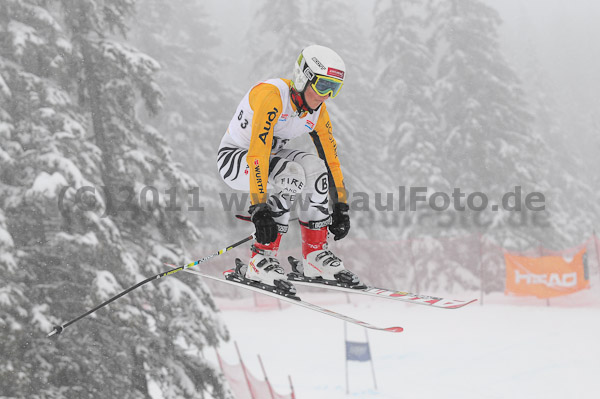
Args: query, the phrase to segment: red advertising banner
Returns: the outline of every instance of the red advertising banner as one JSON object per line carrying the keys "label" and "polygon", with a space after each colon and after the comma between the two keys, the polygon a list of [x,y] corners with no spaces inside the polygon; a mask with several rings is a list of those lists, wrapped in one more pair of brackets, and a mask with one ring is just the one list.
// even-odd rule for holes
{"label": "red advertising banner", "polygon": [[569,261],[560,256],[549,256],[533,257],[519,256],[505,253],[506,271],[506,293],[521,295],[532,295],[542,299],[570,294],[589,287],[589,277],[586,262],[586,249],[584,248]]}

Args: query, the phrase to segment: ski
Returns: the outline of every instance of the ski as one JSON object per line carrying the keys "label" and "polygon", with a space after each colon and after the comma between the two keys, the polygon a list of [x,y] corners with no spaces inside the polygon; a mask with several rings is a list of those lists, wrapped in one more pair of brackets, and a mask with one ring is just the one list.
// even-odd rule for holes
{"label": "ski", "polygon": [[[208,279],[234,285],[266,295],[271,296],[286,302],[336,318],[356,325],[375,330],[385,331],[398,333],[403,331],[403,327],[382,327],[373,325],[353,318],[344,314],[338,313],[303,300],[296,295],[282,294],[280,290],[274,289],[274,287],[266,286],[263,284],[252,282],[239,275],[232,269],[224,272],[225,279],[205,274],[195,270],[184,269],[183,271]],[[175,267],[172,264],[167,266]]]}
{"label": "ski", "polygon": [[393,300],[430,306],[435,308],[452,309],[460,308],[476,301],[478,299],[468,300],[454,300],[402,291],[397,291],[369,286],[363,284],[353,287],[334,280],[314,279],[305,277],[301,272],[301,261],[289,255],[288,260],[292,267],[293,272],[288,274],[288,280],[291,281],[296,285],[310,286],[335,290],[351,293],[373,296]]}

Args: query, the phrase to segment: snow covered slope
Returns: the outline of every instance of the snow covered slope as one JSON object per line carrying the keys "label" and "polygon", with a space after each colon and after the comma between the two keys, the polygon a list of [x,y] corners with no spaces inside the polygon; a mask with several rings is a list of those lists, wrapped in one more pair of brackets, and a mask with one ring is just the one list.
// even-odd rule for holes
{"label": "snow covered slope", "polygon": [[[262,356],[269,378],[279,392],[289,392],[287,375],[291,373],[298,399],[377,398],[459,398],[463,399],[500,398],[597,398],[600,392],[600,307],[554,307],[499,304],[501,296],[481,306],[474,304],[458,310],[431,309],[362,297],[348,297],[344,294],[316,292],[302,295],[309,301],[362,318],[366,321],[402,325],[406,330],[399,334],[368,332],[379,389],[374,391],[369,363],[349,362],[350,394],[346,395],[344,353],[344,324],[340,321],[293,306],[263,306],[256,310],[253,297],[237,300],[217,299],[234,340],[238,343],[246,364],[258,376],[262,376],[256,354]],[[222,357],[231,363],[238,363],[233,344],[229,342],[220,349]],[[348,325],[348,339],[355,341],[365,341],[365,330]]]}

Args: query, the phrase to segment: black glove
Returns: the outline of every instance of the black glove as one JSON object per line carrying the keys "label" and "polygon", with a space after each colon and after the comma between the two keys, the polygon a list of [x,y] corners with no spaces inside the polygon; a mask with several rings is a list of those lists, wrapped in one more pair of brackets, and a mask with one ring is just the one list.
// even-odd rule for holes
{"label": "black glove", "polygon": [[333,205],[332,221],[329,227],[330,232],[334,235],[334,240],[339,240],[343,238],[347,235],[350,228],[349,205],[345,203],[339,202]]}
{"label": "black glove", "polygon": [[251,221],[254,223],[256,231],[256,240],[261,244],[266,245],[272,243],[277,239],[278,227],[272,216],[267,204],[262,204],[252,205],[249,210],[251,217]]}

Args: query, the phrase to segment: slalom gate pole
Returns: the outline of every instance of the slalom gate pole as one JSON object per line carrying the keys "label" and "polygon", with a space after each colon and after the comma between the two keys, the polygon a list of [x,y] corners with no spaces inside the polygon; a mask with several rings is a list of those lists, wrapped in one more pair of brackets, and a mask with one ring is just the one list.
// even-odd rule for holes
{"label": "slalom gate pole", "polygon": [[116,295],[83,314],[61,325],[54,326],[53,330],[46,337],[51,337],[54,335],[59,335],[64,329],[109,304],[130,292],[151,281],[174,274],[178,272],[192,267],[211,259],[245,243],[255,238],[254,234],[253,234],[229,246],[203,258],[182,266],[157,274],[142,281]]}

